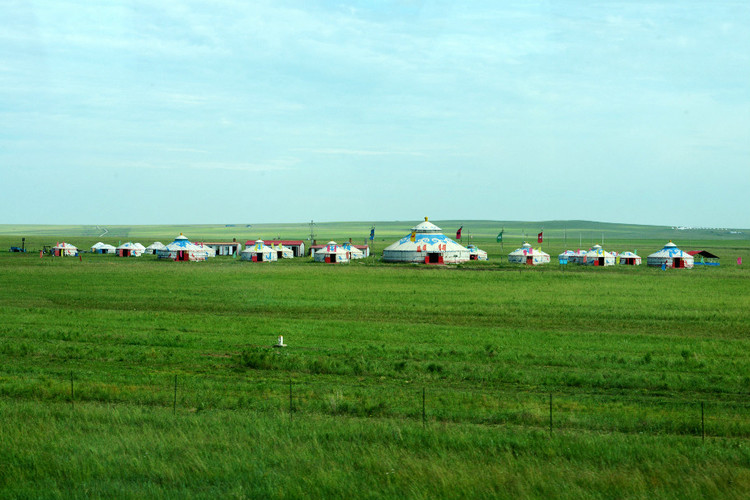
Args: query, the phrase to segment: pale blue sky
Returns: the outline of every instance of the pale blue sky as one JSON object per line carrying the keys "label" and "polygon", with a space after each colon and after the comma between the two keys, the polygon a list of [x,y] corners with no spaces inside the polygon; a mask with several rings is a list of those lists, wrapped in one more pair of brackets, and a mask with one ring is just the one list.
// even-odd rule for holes
{"label": "pale blue sky", "polygon": [[647,224],[750,227],[750,2],[634,1],[589,3],[577,1],[522,2],[314,1],[119,2],[3,0],[3,27],[0,32],[0,221],[6,223],[141,224],[327,221],[348,220],[489,219],[512,220],[582,219]]}

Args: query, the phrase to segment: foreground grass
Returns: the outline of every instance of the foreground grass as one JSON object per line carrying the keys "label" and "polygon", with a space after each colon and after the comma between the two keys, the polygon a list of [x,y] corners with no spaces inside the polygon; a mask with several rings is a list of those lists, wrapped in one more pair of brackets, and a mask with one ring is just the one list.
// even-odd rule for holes
{"label": "foreground grass", "polygon": [[[452,497],[741,497],[747,489],[750,377],[750,289],[745,269],[730,266],[673,273],[652,269],[524,269],[493,263],[446,269],[377,265],[326,266],[299,261],[260,266],[228,259],[186,264],[87,255],[83,261],[0,254],[0,356],[0,454],[2,496],[150,496],[319,497],[405,496],[413,498]],[[281,333],[291,346],[280,351],[268,348]],[[553,394],[553,438],[549,438],[549,394]],[[701,444],[701,402],[705,411],[706,444]],[[422,389],[425,393],[426,430],[422,426]],[[177,379],[176,417],[172,415],[175,375]],[[290,380],[294,418],[289,422]],[[75,387],[71,409],[70,376]]]}

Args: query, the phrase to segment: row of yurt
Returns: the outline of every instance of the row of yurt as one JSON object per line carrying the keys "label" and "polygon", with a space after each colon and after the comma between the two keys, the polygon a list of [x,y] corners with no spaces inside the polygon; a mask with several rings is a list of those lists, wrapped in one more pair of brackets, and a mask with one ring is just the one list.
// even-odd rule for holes
{"label": "row of yurt", "polygon": [[101,242],[98,242],[92,246],[90,250],[92,253],[103,254],[116,254],[116,247],[112,245]]}
{"label": "row of yurt", "polygon": [[550,262],[550,255],[538,249],[534,249],[529,243],[524,242],[520,248],[515,250],[508,255],[508,261],[511,263],[515,263],[531,265],[535,265],[546,264]]}
{"label": "row of yurt", "polygon": [[425,216],[425,221],[412,228],[412,232],[383,250],[383,262],[406,262],[432,264],[438,264],[459,263],[471,260],[471,251],[443,234],[441,228],[433,224]]}

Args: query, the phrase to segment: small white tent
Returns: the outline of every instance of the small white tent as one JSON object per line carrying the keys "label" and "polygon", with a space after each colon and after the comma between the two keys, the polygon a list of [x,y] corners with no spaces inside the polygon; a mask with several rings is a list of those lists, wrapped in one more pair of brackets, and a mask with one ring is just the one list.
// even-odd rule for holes
{"label": "small white tent", "polygon": [[335,263],[349,263],[352,254],[342,246],[337,244],[333,241],[329,241],[323,248],[316,251],[314,255],[314,260],[317,262],[322,262],[334,264]]}
{"label": "small white tent", "polygon": [[98,242],[90,248],[92,253],[107,254],[114,254],[116,251],[116,247],[112,245],[101,242]]}
{"label": "small white tent", "polygon": [[202,261],[206,260],[206,250],[190,242],[187,237],[181,234],[171,243],[166,245],[165,249],[157,250],[157,255],[159,259],[169,259],[177,261]]}
{"label": "small white tent", "polygon": [[619,265],[641,265],[642,261],[641,257],[632,252],[629,251],[619,254]]}
{"label": "small white tent", "polygon": [[144,252],[132,242],[125,242],[117,247],[116,251],[116,255],[122,257],[138,257]]}
{"label": "small white tent", "polygon": [[550,255],[538,249],[534,249],[529,243],[524,242],[522,246],[509,254],[508,259],[509,263],[516,263],[534,265],[546,264],[550,262]]}
{"label": "small white tent", "polygon": [[277,261],[278,257],[276,250],[272,247],[265,244],[262,239],[257,239],[253,245],[248,246],[241,252],[240,257],[243,260],[254,262],[268,262]]}
{"label": "small white tent", "polygon": [[486,251],[479,249],[476,245],[471,244],[466,247],[470,254],[470,260],[479,260],[488,261],[488,255]]}
{"label": "small white tent", "polygon": [[147,247],[146,246],[145,253],[156,255],[158,250],[165,250],[166,246],[160,242],[158,240]]}
{"label": "small white tent", "polygon": [[277,259],[283,259],[294,258],[294,253],[292,249],[288,247],[284,246],[280,243],[275,244],[270,245],[277,254]]}
{"label": "small white tent", "polygon": [[364,252],[357,248],[349,242],[346,242],[341,245],[350,255],[350,259],[361,259],[365,257]]}
{"label": "small white tent", "polygon": [[611,266],[615,265],[615,256],[608,252],[604,251],[601,245],[596,244],[586,254],[583,264],[593,266]]}
{"label": "small white tent", "polygon": [[65,242],[58,242],[54,248],[53,246],[52,252],[54,256],[78,256],[78,251],[77,247]]}
{"label": "small white tent", "polygon": [[647,265],[659,267],[665,265],[670,268],[694,268],[694,257],[691,255],[679,249],[674,243],[670,241],[659,251],[649,255],[647,258]]}
{"label": "small white tent", "polygon": [[470,260],[470,251],[466,248],[443,234],[441,228],[429,222],[426,216],[425,221],[412,228],[412,233],[403,237],[383,250],[383,262],[406,262],[430,264],[437,264],[460,263]]}

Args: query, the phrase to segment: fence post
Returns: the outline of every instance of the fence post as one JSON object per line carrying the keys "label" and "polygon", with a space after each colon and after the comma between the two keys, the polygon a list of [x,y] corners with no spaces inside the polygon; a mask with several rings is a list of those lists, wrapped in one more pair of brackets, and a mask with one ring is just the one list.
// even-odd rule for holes
{"label": "fence post", "polygon": [[290,422],[292,419],[293,406],[292,391],[292,381],[290,378],[289,383],[289,414]]}
{"label": "fence post", "polygon": [[426,421],[425,402],[425,387],[423,387],[422,396],[422,419],[423,427],[427,426],[426,425]]}
{"label": "fence post", "polygon": [[174,388],[173,407],[173,415],[176,415],[176,408],[177,388],[177,376],[175,373],[174,380]]}
{"label": "fence post", "polygon": [[74,387],[73,372],[71,369],[70,374],[70,393],[71,407],[74,408]]}
{"label": "fence post", "polygon": [[702,443],[705,443],[705,434],[704,413],[704,403],[702,400],[701,405],[701,423],[702,439]]}
{"label": "fence post", "polygon": [[549,398],[549,430],[551,436],[553,430],[552,411],[552,393],[550,393]]}

